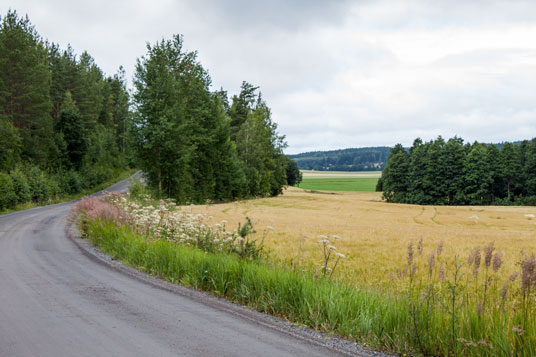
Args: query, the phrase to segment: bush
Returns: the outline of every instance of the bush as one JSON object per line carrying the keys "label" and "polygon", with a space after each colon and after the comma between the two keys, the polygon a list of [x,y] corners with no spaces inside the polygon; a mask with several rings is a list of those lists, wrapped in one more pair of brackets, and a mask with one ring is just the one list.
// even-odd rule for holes
{"label": "bush", "polygon": [[146,196],[150,196],[150,193],[145,185],[141,180],[137,179],[132,179],[129,188],[130,197],[135,200],[141,200],[145,198]]}
{"label": "bush", "polygon": [[17,202],[17,196],[14,190],[13,183],[11,178],[7,173],[0,172],[0,209],[13,208]]}
{"label": "bush", "polygon": [[534,196],[528,196],[523,198],[522,201],[524,205],[532,206],[536,206],[536,196],[532,195]]}
{"label": "bush", "polygon": [[30,201],[32,197],[31,195],[30,188],[27,178],[21,170],[17,168],[16,170],[11,171],[10,175],[13,185],[13,190],[16,196],[17,203],[25,203]]}
{"label": "bush", "polygon": [[27,165],[23,168],[23,172],[27,179],[30,189],[31,199],[35,202],[44,202],[49,199],[46,178],[42,171],[36,166],[32,165]]}
{"label": "bush", "polygon": [[82,174],[84,179],[84,184],[85,188],[93,187],[101,184],[112,178],[114,175],[114,170],[108,166],[96,165],[94,166],[87,166],[82,170]]}
{"label": "bush", "polygon": [[80,174],[78,172],[72,170],[68,172],[67,172],[65,176],[66,182],[68,189],[67,193],[74,194],[79,193],[83,191],[84,187],[84,183],[82,178]]}
{"label": "bush", "polygon": [[60,177],[57,175],[53,175],[48,177],[47,182],[47,191],[50,198],[59,198],[62,194],[66,193],[61,189]]}

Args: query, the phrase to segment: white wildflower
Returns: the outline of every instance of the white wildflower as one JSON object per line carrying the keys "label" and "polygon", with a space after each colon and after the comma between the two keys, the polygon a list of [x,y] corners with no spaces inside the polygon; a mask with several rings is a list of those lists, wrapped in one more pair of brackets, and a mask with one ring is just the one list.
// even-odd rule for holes
{"label": "white wildflower", "polygon": [[342,238],[338,235],[332,235],[332,238],[338,240]]}
{"label": "white wildflower", "polygon": [[343,259],[347,257],[343,254],[341,253],[335,253],[335,257],[336,256],[340,258],[344,258]]}
{"label": "white wildflower", "polygon": [[327,248],[331,250],[337,250],[337,248],[336,247],[332,245],[328,245]]}
{"label": "white wildflower", "polygon": [[267,226],[266,229],[272,231],[274,230],[274,227],[272,226]]}

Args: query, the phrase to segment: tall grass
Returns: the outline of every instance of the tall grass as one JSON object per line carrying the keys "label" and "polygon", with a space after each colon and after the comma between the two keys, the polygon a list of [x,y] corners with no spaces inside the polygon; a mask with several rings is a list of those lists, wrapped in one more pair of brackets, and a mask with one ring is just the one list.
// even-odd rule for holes
{"label": "tall grass", "polygon": [[535,310],[536,264],[534,256],[524,256],[521,261],[519,278],[512,276],[507,285],[498,284],[497,272],[501,267],[502,256],[489,245],[483,251],[475,250],[467,260],[460,257],[444,257],[442,243],[428,254],[420,241],[416,248],[412,244],[407,247],[407,262],[393,278],[393,284],[405,286],[401,293],[381,292],[328,278],[310,271],[297,269],[266,259],[245,259],[231,250],[218,250],[213,253],[168,239],[158,239],[131,225],[129,221],[115,215],[112,210],[98,217],[87,215],[81,228],[85,236],[104,251],[130,265],[173,282],[210,292],[264,312],[365,343],[375,348],[402,353],[433,355],[504,356],[536,356]]}

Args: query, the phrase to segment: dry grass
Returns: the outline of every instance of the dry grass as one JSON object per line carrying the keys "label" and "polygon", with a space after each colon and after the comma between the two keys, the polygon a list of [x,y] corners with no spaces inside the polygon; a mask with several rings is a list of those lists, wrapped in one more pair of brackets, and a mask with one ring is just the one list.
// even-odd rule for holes
{"label": "dry grass", "polygon": [[301,265],[319,265],[322,255],[317,235],[338,235],[343,238],[336,242],[338,250],[348,256],[335,274],[339,277],[343,277],[356,283],[379,287],[390,284],[390,273],[403,266],[406,261],[407,247],[412,240],[415,244],[422,238],[424,245],[422,261],[427,261],[428,253],[444,240],[444,256],[453,256],[458,253],[465,260],[473,248],[495,242],[496,250],[503,252],[505,263],[499,272],[505,280],[511,272],[520,270],[516,265],[522,250],[527,253],[536,251],[536,220],[524,215],[536,213],[536,207],[473,206],[455,207],[390,204],[381,201],[381,193],[359,192],[341,192],[336,194],[318,193],[307,193],[300,189],[290,187],[283,195],[273,198],[258,199],[224,204],[186,207],[182,209],[214,217],[212,224],[226,219],[228,227],[233,228],[247,216],[251,219],[257,231],[257,236],[261,237],[265,226],[272,226],[276,229],[267,235],[265,243],[272,251],[273,257]]}

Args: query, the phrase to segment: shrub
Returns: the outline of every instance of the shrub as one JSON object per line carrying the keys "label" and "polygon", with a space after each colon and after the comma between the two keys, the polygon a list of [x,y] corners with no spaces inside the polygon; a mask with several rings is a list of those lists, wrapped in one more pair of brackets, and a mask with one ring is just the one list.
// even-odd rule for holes
{"label": "shrub", "polygon": [[129,188],[130,197],[135,200],[139,200],[143,199],[147,196],[150,195],[145,184],[138,179],[132,179]]}
{"label": "shrub", "polygon": [[25,203],[30,201],[32,197],[31,195],[30,188],[27,178],[21,170],[17,168],[16,170],[11,171],[10,175],[13,185],[13,190],[17,198],[17,203]]}
{"label": "shrub", "polygon": [[58,174],[60,177],[59,182],[59,186],[61,191],[68,194],[74,194],[82,192],[84,188],[83,180],[80,174],[75,171],[71,170],[66,172]]}
{"label": "shrub", "polygon": [[17,202],[17,196],[14,190],[13,183],[11,178],[7,173],[0,172],[0,209],[4,209],[14,207]]}
{"label": "shrub", "polygon": [[114,173],[113,169],[107,166],[97,165],[92,166],[87,166],[82,170],[82,174],[84,179],[84,184],[85,188],[92,187],[99,185],[113,177]]}
{"label": "shrub", "polygon": [[46,182],[46,178],[42,171],[36,166],[32,165],[27,165],[23,167],[23,172],[27,179],[30,189],[31,199],[35,202],[43,202],[49,199]]}
{"label": "shrub", "polygon": [[52,175],[47,178],[47,191],[50,198],[59,198],[62,194],[66,193],[62,190],[60,182],[60,177],[57,175]]}

